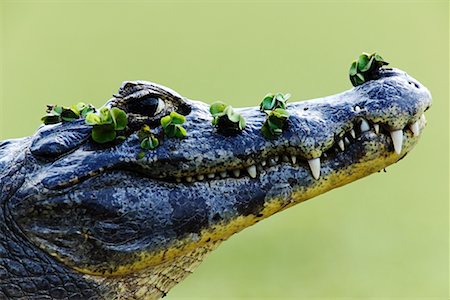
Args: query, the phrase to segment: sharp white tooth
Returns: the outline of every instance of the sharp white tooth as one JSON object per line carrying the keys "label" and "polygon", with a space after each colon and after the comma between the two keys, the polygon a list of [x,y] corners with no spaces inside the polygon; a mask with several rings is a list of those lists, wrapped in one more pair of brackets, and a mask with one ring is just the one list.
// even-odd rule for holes
{"label": "sharp white tooth", "polygon": [[240,175],[240,170],[239,169],[235,169],[234,171],[233,169],[233,173],[235,177],[239,177]]}
{"label": "sharp white tooth", "polygon": [[354,109],[355,112],[359,112],[361,109],[359,106],[355,106]]}
{"label": "sharp white tooth", "polygon": [[354,129],[352,129],[351,128],[350,133],[352,137],[353,138],[354,138],[355,140],[356,136]]}
{"label": "sharp white tooth", "polygon": [[251,176],[249,177],[256,178],[257,175],[256,166],[254,165],[251,166],[247,168],[248,174]]}
{"label": "sharp white tooth", "polygon": [[222,171],[221,173],[220,171],[220,175],[222,178],[226,178],[227,176],[227,172],[226,171]]}
{"label": "sharp white tooth", "polygon": [[338,142],[338,145],[341,150],[344,151],[345,149],[344,143],[342,139],[341,138]]}
{"label": "sharp white tooth", "polygon": [[368,123],[365,119],[361,119],[361,123],[360,126],[361,132],[365,132],[370,130],[370,127]]}
{"label": "sharp white tooth", "polygon": [[197,179],[201,181],[204,180],[204,175],[200,174],[202,175],[197,175]]}
{"label": "sharp white tooth", "polygon": [[379,134],[379,124],[374,124],[374,129],[376,134]]}
{"label": "sharp white tooth", "polygon": [[264,166],[262,167],[266,166],[267,162],[264,160],[262,161],[261,162],[261,166]]}
{"label": "sharp white tooth", "polygon": [[293,164],[296,164],[297,160],[297,157],[293,155],[292,154],[291,159]]}
{"label": "sharp white tooth", "polygon": [[420,119],[421,119],[423,123],[426,123],[426,119],[424,114],[422,114]]}
{"label": "sharp white tooth", "polygon": [[190,183],[191,181],[192,183],[193,179],[191,176],[187,176],[189,177],[186,177],[186,181]]}
{"label": "sharp white tooth", "polygon": [[207,177],[211,179],[215,177],[215,173],[209,173],[211,174],[207,174]]}
{"label": "sharp white tooth", "polygon": [[269,163],[271,166],[275,166],[277,163],[272,157],[270,160],[269,158]]}
{"label": "sharp white tooth", "polygon": [[402,149],[403,137],[403,131],[401,130],[396,130],[390,132],[392,140],[393,140],[394,149],[397,154],[400,154]]}
{"label": "sharp white tooth", "polygon": [[279,156],[275,156],[274,158],[275,162],[278,162],[279,160]]}
{"label": "sharp white tooth", "polygon": [[308,160],[308,162],[309,165],[313,176],[316,180],[320,178],[320,158],[315,158]]}
{"label": "sharp white tooth", "polygon": [[418,121],[414,122],[414,123],[410,125],[410,128],[414,136],[419,136],[420,132],[419,125],[419,121]]}
{"label": "sharp white tooth", "polygon": [[350,145],[350,142],[348,138],[346,137],[344,137],[345,146],[346,144],[347,146]]}
{"label": "sharp white tooth", "polygon": [[284,155],[283,154],[282,159],[284,162],[289,162],[289,160],[288,156]]}

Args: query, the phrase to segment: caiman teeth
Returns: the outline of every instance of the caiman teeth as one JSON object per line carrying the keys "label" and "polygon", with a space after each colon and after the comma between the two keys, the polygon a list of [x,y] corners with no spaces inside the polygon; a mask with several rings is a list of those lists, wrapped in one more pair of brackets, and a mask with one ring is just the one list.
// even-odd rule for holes
{"label": "caiman teeth", "polygon": [[361,132],[365,132],[370,130],[370,128],[369,124],[365,119],[361,119],[361,121],[360,128]]}
{"label": "caiman teeth", "polygon": [[374,127],[375,133],[378,134],[379,134],[379,124],[375,124],[373,125]]}
{"label": "caiman teeth", "polygon": [[251,178],[256,178],[257,174],[256,166],[254,165],[251,166],[247,168],[248,174],[249,174]]}
{"label": "caiman teeth", "polygon": [[420,132],[419,125],[419,121],[418,121],[414,122],[414,123],[410,125],[410,128],[414,136],[419,136]]}
{"label": "caiman teeth", "polygon": [[422,114],[420,119],[421,119],[424,124],[426,123],[426,118],[424,114]]}
{"label": "caiman teeth", "polygon": [[[193,183],[197,181],[203,181],[230,178],[228,177],[239,178],[248,174],[250,178],[254,179],[258,177],[259,173],[264,172],[265,168],[270,168],[278,165],[287,163],[293,166],[300,164],[301,167],[305,161],[303,156],[298,156],[294,153],[291,153],[292,149],[287,149],[287,152],[277,154],[273,156],[266,156],[258,162],[258,160],[249,166],[234,166],[230,169],[221,171],[217,170],[211,170],[207,173],[200,172],[196,174],[192,174],[179,177],[173,177],[172,180],[178,183],[182,182]],[[383,129],[379,123],[374,124],[363,118],[358,118],[357,123],[353,126],[359,126],[351,129],[343,134],[341,138],[335,140],[335,144],[328,149],[319,157],[307,160],[308,164],[310,168],[312,177],[318,181],[321,177],[321,158],[327,161],[332,157],[352,148],[352,144],[360,134],[371,130],[372,125],[377,135],[385,135]],[[403,142],[403,129],[390,131],[390,135],[393,143],[394,150],[399,156],[402,152]],[[409,128],[414,136],[420,135],[420,125],[426,122],[424,114],[417,121],[408,125]]]}
{"label": "caiman teeth", "polygon": [[344,142],[341,138],[338,142],[339,149],[340,148],[343,152],[345,149]]}
{"label": "caiman teeth", "polygon": [[313,176],[317,181],[320,177],[320,159],[319,157],[317,158],[309,159],[308,162],[309,165]]}
{"label": "caiman teeth", "polygon": [[296,164],[297,160],[297,157],[293,155],[292,154],[291,159],[293,164]]}
{"label": "caiman teeth", "polygon": [[394,149],[397,154],[400,154],[402,149],[403,137],[403,131],[401,130],[396,130],[390,132],[392,140],[393,140]]}

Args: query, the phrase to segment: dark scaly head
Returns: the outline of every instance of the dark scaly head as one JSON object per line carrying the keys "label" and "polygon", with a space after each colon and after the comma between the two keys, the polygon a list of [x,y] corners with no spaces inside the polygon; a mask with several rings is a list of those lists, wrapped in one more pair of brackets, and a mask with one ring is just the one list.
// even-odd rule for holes
{"label": "dark scaly head", "polygon": [[[425,125],[424,113],[431,104],[431,95],[427,89],[403,71],[385,68],[380,71],[379,78],[337,95],[289,104],[287,109],[290,114],[282,134],[274,139],[267,139],[260,132],[266,117],[257,107],[236,109],[246,120],[246,127],[241,133],[223,136],[212,124],[208,104],[186,99],[168,88],[145,81],[125,82],[116,96],[107,103],[106,107],[118,107],[128,113],[129,121],[124,142],[99,145],[93,142],[89,135],[91,128],[80,121],[41,127],[32,138],[27,163],[34,165],[22,186],[8,202],[8,207],[14,221],[29,240],[69,268],[108,288],[110,297],[158,298],[189,274],[206,253],[233,234],[285,208],[378,171],[403,158],[416,144]],[[174,110],[186,117],[183,127],[188,131],[185,138],[161,138],[159,146],[139,159],[140,142],[136,132],[144,124],[149,124],[156,135],[161,137],[160,119]]]}

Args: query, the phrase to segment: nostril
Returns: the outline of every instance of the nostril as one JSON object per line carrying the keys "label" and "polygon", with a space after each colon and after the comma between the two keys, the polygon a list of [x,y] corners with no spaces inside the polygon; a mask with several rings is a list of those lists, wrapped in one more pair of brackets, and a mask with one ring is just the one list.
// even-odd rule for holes
{"label": "nostril", "polygon": [[415,85],[414,86],[419,89],[420,87],[418,83],[414,81],[409,81],[407,82],[411,85]]}

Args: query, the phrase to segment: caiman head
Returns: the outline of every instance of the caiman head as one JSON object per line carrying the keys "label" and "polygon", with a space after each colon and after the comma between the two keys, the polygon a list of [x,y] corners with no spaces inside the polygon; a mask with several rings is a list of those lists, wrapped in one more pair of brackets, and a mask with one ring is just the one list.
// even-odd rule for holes
{"label": "caiman head", "polygon": [[[431,93],[416,80],[398,69],[383,68],[379,77],[340,94],[301,102],[289,103],[287,109],[290,115],[281,135],[274,139],[267,139],[260,131],[267,115],[256,107],[236,109],[246,120],[246,127],[242,132],[224,135],[213,124],[208,104],[190,100],[163,86],[143,81],[126,81],[115,96],[107,102],[106,107],[118,107],[127,113],[129,120],[124,142],[98,145],[90,137],[91,127],[82,120],[41,127],[33,137],[5,143],[0,147],[0,156],[18,156],[11,148],[19,142],[23,151],[23,181],[5,202],[8,227],[20,233],[24,240],[39,249],[54,261],[100,291],[98,297],[132,299],[152,299],[162,297],[175,285],[193,271],[207,253],[235,233],[288,207],[383,169],[403,158],[416,144],[426,123],[424,113],[431,104]],[[161,138],[159,147],[140,156],[140,141],[135,131],[147,123],[157,134],[161,133],[160,119],[173,111],[185,115],[186,138]]]}

